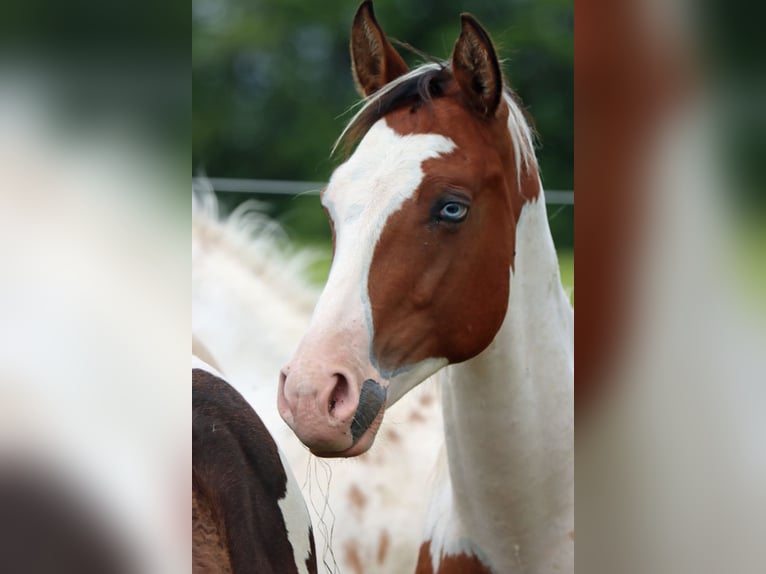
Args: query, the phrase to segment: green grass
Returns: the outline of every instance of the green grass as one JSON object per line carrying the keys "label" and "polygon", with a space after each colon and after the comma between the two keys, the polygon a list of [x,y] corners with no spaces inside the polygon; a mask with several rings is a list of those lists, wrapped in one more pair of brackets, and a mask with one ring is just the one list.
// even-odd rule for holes
{"label": "green grass", "polygon": [[570,301],[574,306],[574,251],[570,249],[568,250],[559,250],[558,255],[560,271],[562,283],[570,297]]}

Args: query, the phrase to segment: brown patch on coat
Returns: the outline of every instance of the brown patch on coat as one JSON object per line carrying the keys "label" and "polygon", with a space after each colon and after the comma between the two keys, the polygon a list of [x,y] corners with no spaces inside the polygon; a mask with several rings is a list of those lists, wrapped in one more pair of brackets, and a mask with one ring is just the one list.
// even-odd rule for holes
{"label": "brown patch on coat", "polygon": [[208,574],[232,574],[231,565],[226,540],[225,526],[210,500],[193,488],[192,493],[192,542],[193,573]]}
{"label": "brown patch on coat", "polygon": [[349,498],[352,506],[360,511],[363,510],[367,502],[367,498],[357,485],[352,485],[349,491]]}
{"label": "brown patch on coat", "polygon": [[400,436],[396,431],[392,429],[388,429],[385,434],[385,435],[391,442],[396,443],[400,442],[401,441],[401,437]]}
{"label": "brown patch on coat", "polygon": [[387,555],[390,544],[390,538],[388,532],[384,529],[381,534],[378,547],[377,560],[378,564],[383,564]]}
{"label": "brown patch on coat", "polygon": [[[203,524],[193,524],[193,532],[203,535],[192,540],[204,545],[194,553],[222,560],[221,545],[225,546],[228,561],[219,562],[217,569],[196,568],[194,572],[205,573],[297,574],[297,567],[279,502],[287,493],[287,476],[273,438],[257,414],[237,391],[221,378],[202,369],[192,369],[192,469],[193,505],[197,503],[197,516]],[[306,534],[311,542],[307,570],[313,574],[317,572],[313,535],[307,514]]]}
{"label": "brown patch on coat", "polygon": [[574,541],[575,539],[575,535],[574,530],[571,530],[568,534],[569,537],[571,541]]}
{"label": "brown patch on coat", "polygon": [[451,555],[442,555],[438,563],[437,570],[433,570],[432,560],[430,548],[430,540],[421,545],[416,566],[415,574],[492,574],[490,568],[483,563],[474,555],[461,554]]}
{"label": "brown patch on coat", "polygon": [[420,397],[419,401],[422,406],[427,407],[434,403],[435,399],[433,395],[429,393],[428,394],[424,394]]}
{"label": "brown patch on coat", "polygon": [[363,574],[363,564],[355,541],[348,541],[345,546],[345,562],[348,564],[349,568],[353,570],[354,574]]}
{"label": "brown patch on coat", "polygon": [[426,418],[418,411],[414,411],[409,415],[409,420],[413,422],[425,422]]}

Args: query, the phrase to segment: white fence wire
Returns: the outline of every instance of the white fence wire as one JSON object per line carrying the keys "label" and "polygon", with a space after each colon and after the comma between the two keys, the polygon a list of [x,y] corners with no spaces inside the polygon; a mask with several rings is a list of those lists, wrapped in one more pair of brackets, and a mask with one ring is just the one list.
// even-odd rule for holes
{"label": "white fence wire", "polygon": [[[217,192],[259,194],[284,195],[300,195],[304,194],[313,195],[319,194],[326,184],[326,182],[254,179],[220,178],[205,177],[205,181]],[[558,205],[574,205],[574,192],[570,190],[545,190],[546,203]]]}

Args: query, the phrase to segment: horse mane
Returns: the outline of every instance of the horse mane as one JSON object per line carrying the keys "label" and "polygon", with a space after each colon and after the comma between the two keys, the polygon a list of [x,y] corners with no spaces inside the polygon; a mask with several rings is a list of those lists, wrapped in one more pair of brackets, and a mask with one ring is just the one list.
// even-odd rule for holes
{"label": "horse mane", "polygon": [[[333,146],[332,154],[342,145],[347,155],[350,151],[376,122],[394,110],[413,105],[426,104],[444,95],[447,87],[454,79],[450,64],[442,61],[433,61],[424,64],[395,79],[357,104],[361,106],[346,126]],[[517,166],[526,170],[531,166],[537,168],[537,162],[534,150],[535,133],[530,121],[517,96],[506,83],[504,87],[504,99],[509,109],[508,127],[513,140]]]}
{"label": "horse mane", "polygon": [[307,249],[298,250],[292,246],[283,228],[265,213],[265,205],[255,200],[248,200],[240,204],[226,217],[221,214],[215,193],[210,183],[204,178],[196,178],[192,190],[192,258],[195,259],[195,251],[217,251],[228,254],[258,279],[271,285],[274,291],[294,303],[297,309],[310,315],[317,299],[318,289],[307,279],[309,267],[323,256],[320,252]]}

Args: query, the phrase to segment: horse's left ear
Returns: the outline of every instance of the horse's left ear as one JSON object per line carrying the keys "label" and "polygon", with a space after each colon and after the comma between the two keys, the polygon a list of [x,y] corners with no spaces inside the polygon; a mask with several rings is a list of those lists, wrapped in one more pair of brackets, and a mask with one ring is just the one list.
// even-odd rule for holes
{"label": "horse's left ear", "polygon": [[456,42],[452,56],[452,65],[454,76],[469,104],[481,115],[487,117],[493,116],[499,105],[502,96],[503,82],[499,64],[491,39],[487,33],[472,14],[462,13],[461,18],[462,27],[460,36]]}

